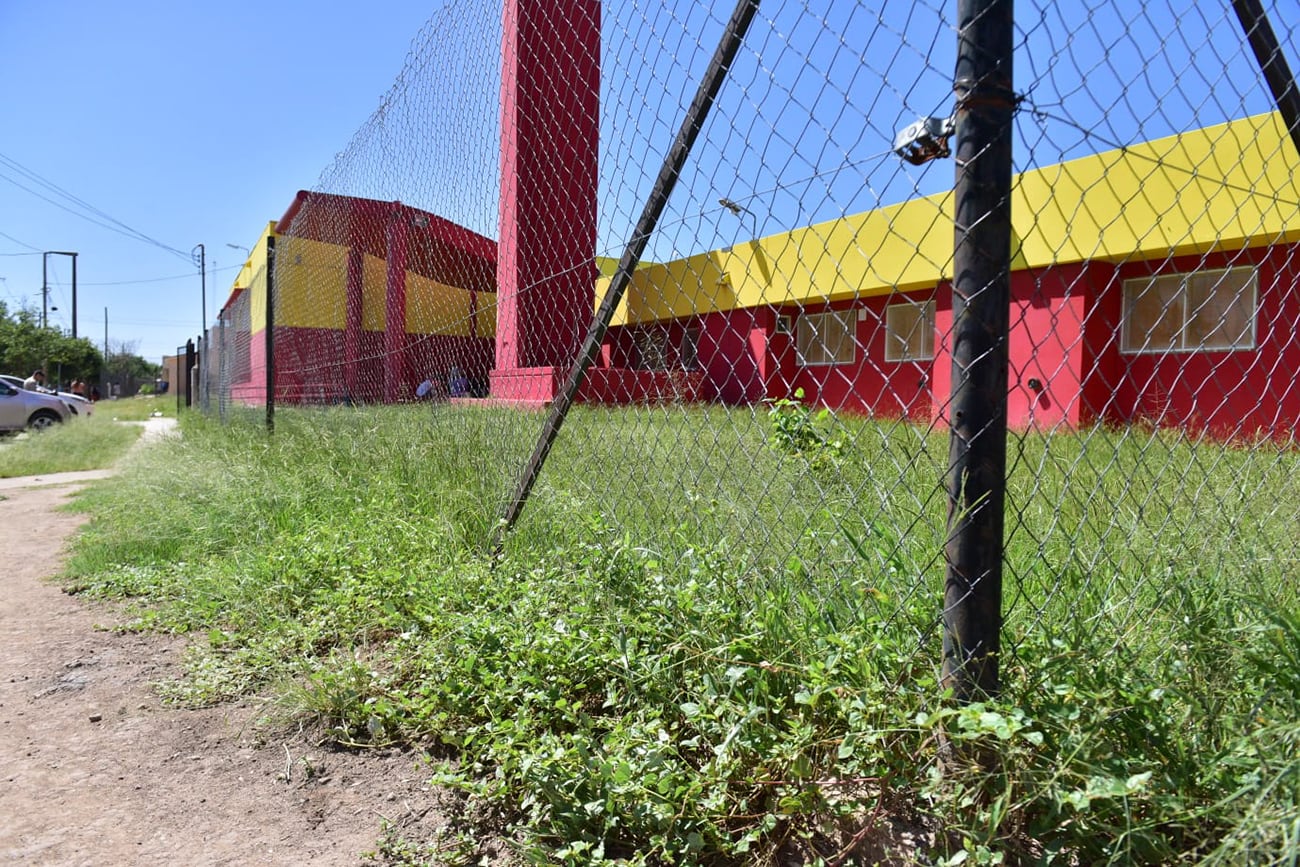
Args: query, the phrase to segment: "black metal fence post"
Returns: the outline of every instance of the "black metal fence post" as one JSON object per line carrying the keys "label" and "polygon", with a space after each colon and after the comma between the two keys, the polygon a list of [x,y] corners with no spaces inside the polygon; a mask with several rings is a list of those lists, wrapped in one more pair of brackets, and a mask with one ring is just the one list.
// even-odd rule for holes
{"label": "black metal fence post", "polygon": [[[176,409],[178,417],[183,408],[183,398],[181,384],[181,364],[180,360],[184,354],[184,347],[178,347],[175,358],[168,371],[169,381],[169,386],[173,391],[176,402]],[[107,375],[106,370],[103,376],[106,385]],[[176,371],[173,377],[172,370]]]}
{"label": "black metal fence post", "polygon": [[955,84],[955,239],[952,298],[952,392],[949,407],[948,524],[945,559],[943,678],[959,701],[973,701],[998,691],[1006,456],[1011,234],[1011,122],[1016,99],[1012,90],[1013,0],[958,0],[958,49]]}
{"label": "black metal fence post", "polygon": [[180,384],[183,388],[185,394],[184,403],[187,408],[191,407],[193,402],[192,387],[193,376],[192,372],[196,364],[196,353],[194,340],[187,340],[185,347],[184,382]]}
{"label": "black metal fence post", "polygon": [[274,296],[276,255],[275,236],[268,236],[267,241],[266,276],[265,350],[266,384],[266,409],[265,424],[268,433],[274,433],[275,393],[274,331]]}

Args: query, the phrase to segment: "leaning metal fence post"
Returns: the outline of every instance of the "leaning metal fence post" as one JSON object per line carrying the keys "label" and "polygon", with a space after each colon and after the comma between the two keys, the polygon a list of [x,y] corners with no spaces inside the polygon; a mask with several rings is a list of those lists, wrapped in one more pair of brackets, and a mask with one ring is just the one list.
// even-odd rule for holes
{"label": "leaning metal fence post", "polygon": [[265,424],[268,433],[274,433],[275,393],[274,326],[274,292],[276,259],[275,236],[268,236],[267,241],[266,275],[265,324],[266,409]]}
{"label": "leaning metal fence post", "polygon": [[673,144],[665,158],[656,181],[572,369],[563,388],[552,405],[533,453],[523,472],[515,493],[505,510],[493,541],[494,549],[500,551],[505,534],[513,527],[523,508],[589,368],[596,358],[610,322],[680,174],[681,170],[719,92],[758,8],[759,0],[739,0]]}
{"label": "leaning metal fence post", "polygon": [[1296,149],[1300,153],[1300,90],[1260,0],[1233,0],[1233,7]]}
{"label": "leaning metal fence post", "polygon": [[949,408],[948,520],[943,622],[943,679],[959,701],[973,701],[998,691],[1006,456],[1011,234],[1011,126],[1015,100],[1012,88],[1013,0],[959,0],[954,122],[956,171],[954,207],[955,237],[952,290],[952,390]]}

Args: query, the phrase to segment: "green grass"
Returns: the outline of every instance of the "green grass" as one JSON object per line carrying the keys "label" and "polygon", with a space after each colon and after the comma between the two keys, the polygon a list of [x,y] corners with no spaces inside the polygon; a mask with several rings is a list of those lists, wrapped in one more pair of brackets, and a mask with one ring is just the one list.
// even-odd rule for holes
{"label": "green grass", "polygon": [[156,444],[120,478],[81,497],[92,518],[70,564],[69,584],[91,594],[135,600],[139,627],[191,634],[187,676],[163,687],[169,700],[198,705],[259,693],[279,724],[310,722],[339,745],[418,744],[440,761],[430,777],[463,791],[471,806],[435,841],[406,841],[400,848],[448,863],[476,863],[483,838],[505,836],[537,862],[659,864],[833,863],[865,840],[878,858],[908,828],[921,835],[917,863],[1295,863],[1298,850],[1300,645],[1296,582],[1297,455],[1274,448],[1231,449],[1169,435],[1104,430],[1014,437],[1008,499],[1003,692],[996,701],[960,709],[945,701],[938,682],[946,436],[887,421],[810,419],[826,436],[781,438],[760,409],[575,409],[517,527],[495,557],[489,539],[542,422],[540,415],[503,410],[396,407],[280,411],[271,438],[252,414],[224,427],[195,413],[182,416],[183,437]]}
{"label": "green grass", "polygon": [[159,395],[157,396],[138,396],[127,398],[102,400],[96,403],[95,414],[124,421],[138,421],[147,419],[157,413],[167,417],[175,417],[177,413],[177,403],[175,395]]}
{"label": "green grass", "polygon": [[99,413],[88,418],[77,418],[41,432],[30,432],[0,443],[0,478],[108,468],[120,459],[141,434],[140,427],[116,423]]}

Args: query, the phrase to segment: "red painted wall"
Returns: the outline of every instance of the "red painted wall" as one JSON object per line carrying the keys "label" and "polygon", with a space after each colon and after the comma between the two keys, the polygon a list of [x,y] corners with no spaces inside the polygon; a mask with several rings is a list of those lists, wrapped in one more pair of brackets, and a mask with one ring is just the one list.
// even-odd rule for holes
{"label": "red painted wall", "polygon": [[[1113,340],[1098,343],[1096,368],[1101,381],[1092,400],[1101,401],[1101,383],[1113,385],[1114,398],[1101,403],[1100,417],[1117,422],[1143,421],[1159,427],[1181,427],[1226,439],[1263,437],[1294,440],[1300,411],[1300,390],[1295,381],[1300,368],[1300,350],[1295,323],[1300,320],[1300,266],[1294,245],[1242,251],[1176,258],[1170,261],[1120,265],[1116,279],[1107,283],[1097,297],[1094,316],[1113,331]],[[1256,318],[1256,350],[1187,352],[1156,354],[1129,354],[1120,352],[1119,335],[1123,279],[1248,265],[1258,268],[1258,296]]]}
{"label": "red painted wall", "polygon": [[[1154,425],[1203,430],[1217,437],[1295,439],[1300,411],[1300,342],[1294,322],[1300,321],[1300,256],[1293,247],[1278,247],[1152,263],[1087,262],[1012,274],[1009,347],[1008,420],[1011,428],[1073,428],[1101,422],[1146,421]],[[709,314],[688,321],[699,330],[699,366],[705,372],[700,398],[738,404],[791,395],[800,388],[809,403],[881,416],[945,422],[952,375],[948,338],[952,325],[951,290],[945,283],[932,293],[909,293],[912,300],[936,299],[936,358],[931,362],[885,362],[885,308],[899,298],[884,297],[791,310],[790,315],[834,310],[866,310],[856,322],[857,357],[851,364],[803,366],[797,359],[794,335],[775,334],[778,309],[764,308]],[[1258,268],[1257,350],[1132,355],[1120,351],[1122,281],[1134,277],[1249,265]],[[606,365],[636,367],[640,362],[632,328],[612,329],[605,350]],[[675,346],[687,321],[664,324]]]}
{"label": "red painted wall", "polygon": [[383,347],[384,369],[383,393],[385,402],[397,402],[413,391],[415,386],[411,379],[412,367],[407,351],[406,314],[407,224],[404,220],[390,219],[385,230],[386,251],[385,292],[385,326]]}
{"label": "red painted wall", "polygon": [[[651,324],[647,326],[613,326],[606,332],[600,366],[617,368],[642,369],[648,367],[638,344],[638,334],[649,334],[663,349],[663,362],[668,369],[682,369],[687,366],[682,354],[682,349],[688,330],[694,330],[697,336],[704,334],[700,318],[689,318]],[[698,361],[689,367],[699,367]]]}
{"label": "red painted wall", "polygon": [[[276,401],[293,404],[373,403],[416,400],[415,386],[427,378],[435,385],[428,398],[437,399],[447,397],[451,368],[457,366],[469,381],[472,393],[486,394],[488,374],[492,367],[493,341],[489,338],[475,338],[409,334],[404,358],[397,359],[402,379],[411,385],[391,399],[386,382],[392,360],[384,352],[387,338],[384,332],[363,331],[359,347],[363,360],[357,370],[356,386],[349,389],[345,351],[346,331],[330,329],[279,327],[275,329],[276,377]],[[265,401],[266,359],[264,334],[259,332],[250,343],[248,377],[232,384],[232,400],[261,405]]]}
{"label": "red painted wall", "polygon": [[1008,345],[1008,425],[1014,429],[1068,427],[1077,427],[1086,416],[1083,410],[1083,374],[1086,369],[1086,345],[1083,336],[1089,298],[1088,274],[1079,264],[1072,264],[1033,272],[1025,271],[1012,273],[1010,321],[1011,338]]}
{"label": "red painted wall", "polygon": [[732,405],[753,403],[762,400],[769,392],[769,377],[773,362],[769,359],[767,340],[775,321],[773,312],[765,307],[708,314],[701,318],[701,333],[698,351],[699,366],[707,373],[701,394],[704,398]]}
{"label": "red painted wall", "polygon": [[718,312],[641,326],[615,326],[608,331],[602,349],[603,367],[639,369],[646,365],[636,340],[639,333],[647,331],[660,336],[666,349],[664,361],[670,369],[682,369],[681,349],[687,328],[695,331],[697,351],[692,369],[700,374],[690,378],[700,400],[737,405],[758,402],[779,386],[768,381],[775,375],[776,363],[769,349],[776,314],[767,307]]}
{"label": "red painted wall", "polygon": [[[1204,431],[1220,438],[1296,439],[1300,407],[1300,341],[1295,324],[1300,320],[1300,255],[1295,247],[1274,247],[1149,263],[1078,263],[1012,274],[1007,422],[1014,429],[1076,428],[1099,422],[1145,421],[1155,425]],[[946,422],[946,402],[951,391],[952,363],[948,345],[952,322],[951,289],[946,283],[932,293],[909,293],[912,300],[936,299],[936,358],[931,362],[885,362],[885,308],[899,297],[881,297],[787,311],[792,316],[826,310],[866,310],[854,325],[858,356],[851,364],[803,366],[797,359],[795,335],[776,334],[778,308],[759,308],[710,314],[688,321],[699,328],[699,366],[705,372],[700,398],[738,404],[789,396],[801,388],[808,403],[880,416]],[[1130,355],[1119,351],[1123,279],[1245,265],[1258,268],[1257,350]],[[640,363],[632,328],[612,329],[605,350],[606,365],[636,367]],[[665,324],[675,344],[686,321]]]}
{"label": "red painted wall", "polygon": [[231,399],[236,402],[253,405],[265,404],[266,392],[266,357],[265,334],[263,330],[250,335],[246,332],[242,335],[237,335],[236,340],[240,343],[246,342],[247,354],[240,352],[241,346],[237,346],[231,355],[229,368]]}
{"label": "red painted wall", "polygon": [[801,365],[797,356],[797,314],[794,334],[773,336],[773,351],[780,374],[772,383],[783,388],[772,397],[784,397],[802,387],[807,402],[827,406],[834,410],[846,410],[879,416],[927,420],[931,414],[931,393],[934,363],[930,361],[891,362],[885,360],[885,308],[906,298],[921,302],[936,296],[931,292],[920,292],[826,305],[812,306],[791,313],[816,313],[828,310],[866,310],[865,317],[855,316],[856,357],[853,363],[834,365]]}
{"label": "red painted wall", "polygon": [[1084,350],[1081,362],[1083,366],[1082,389],[1078,421],[1080,425],[1096,424],[1109,418],[1126,417],[1126,413],[1117,415],[1117,386],[1120,380],[1118,345],[1120,337],[1120,305],[1119,267],[1112,263],[1092,262],[1082,266],[1083,279],[1087,286],[1086,318],[1083,327]]}
{"label": "red painted wall", "polygon": [[[599,363],[589,371],[588,380],[578,394],[580,400],[607,404],[652,403],[671,401],[717,400],[717,383],[713,383],[698,352],[693,360],[683,353],[690,333],[697,348],[708,346],[711,357],[720,357],[706,332],[707,327],[702,316],[640,326],[614,326],[606,332]],[[639,340],[647,336],[659,347],[660,359],[645,359]],[[663,363],[663,369],[652,369],[659,360]]]}
{"label": "red painted wall", "polygon": [[[1092,310],[1096,284],[1106,285],[1115,269],[1106,263],[1073,264],[1012,273],[1010,295],[1007,414],[1009,427],[1015,430],[1073,428],[1090,423],[1096,416],[1097,389],[1108,377],[1090,374],[1097,352],[1104,349],[1109,325]],[[951,285],[943,284],[937,294],[936,327],[938,338],[933,380],[934,419],[945,426],[953,375],[950,337],[953,323]]]}

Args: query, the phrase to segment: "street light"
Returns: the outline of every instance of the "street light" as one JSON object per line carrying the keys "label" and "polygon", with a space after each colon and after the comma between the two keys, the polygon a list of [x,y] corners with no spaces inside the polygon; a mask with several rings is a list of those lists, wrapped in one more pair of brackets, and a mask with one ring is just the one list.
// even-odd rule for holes
{"label": "street light", "polygon": [[[67,251],[44,251],[43,256],[43,297],[42,328],[48,327],[48,313],[50,308],[48,301],[49,296],[48,275],[48,256],[53,255],[71,256],[72,260],[72,338],[77,338],[77,261],[78,253]],[[58,311],[57,307],[51,309]]]}
{"label": "street light", "polygon": [[753,232],[756,239],[758,230],[757,221],[757,216],[749,209],[726,197],[718,199],[719,204],[739,218],[742,213],[748,214],[752,218],[753,224]]}
{"label": "street light", "polygon": [[251,249],[242,245],[235,244],[231,243],[227,243],[226,246],[231,249],[242,250],[246,255],[246,257],[251,257]]}

